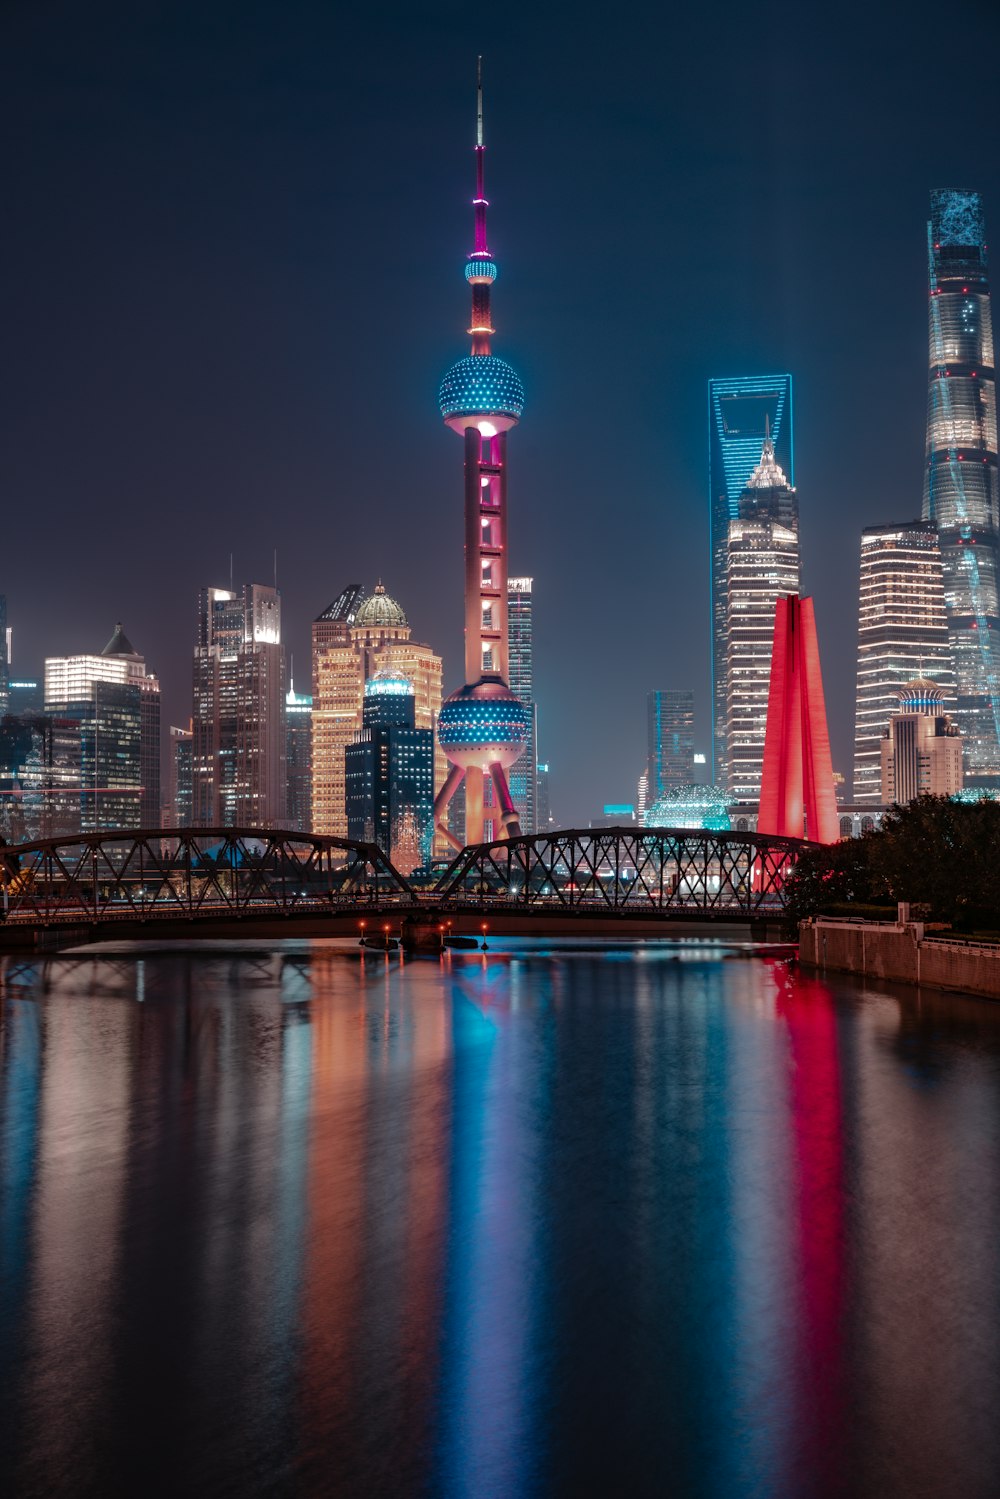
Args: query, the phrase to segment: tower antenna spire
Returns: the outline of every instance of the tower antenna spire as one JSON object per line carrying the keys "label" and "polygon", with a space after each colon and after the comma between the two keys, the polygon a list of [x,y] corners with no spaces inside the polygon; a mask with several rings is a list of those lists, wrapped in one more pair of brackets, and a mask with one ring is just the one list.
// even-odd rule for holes
{"label": "tower antenna spire", "polygon": [[480,54],[477,58],[477,148],[483,148],[484,144],[483,111],[482,72],[482,58]]}

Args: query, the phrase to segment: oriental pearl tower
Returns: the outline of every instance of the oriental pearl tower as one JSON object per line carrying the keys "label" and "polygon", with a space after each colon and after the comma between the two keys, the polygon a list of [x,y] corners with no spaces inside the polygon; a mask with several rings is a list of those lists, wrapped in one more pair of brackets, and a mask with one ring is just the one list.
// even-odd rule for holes
{"label": "oriental pearl tower", "polygon": [[444,824],[446,809],[464,775],[466,784],[466,842],[483,842],[484,781],[490,777],[504,837],[518,836],[520,828],[506,773],[524,751],[530,736],[530,712],[511,692],[508,683],[507,560],[507,433],[520,419],[524,401],[523,385],[511,365],[491,353],[491,287],[499,272],[487,246],[481,60],[477,69],[476,195],[474,199],[474,248],[467,258],[464,274],[472,292],[471,354],[458,361],[443,378],[438,400],[445,424],[464,439],[465,590],[465,685],[446,699],[438,718],[438,739],[451,768],[434,804],[436,828],[457,848],[462,847]]}

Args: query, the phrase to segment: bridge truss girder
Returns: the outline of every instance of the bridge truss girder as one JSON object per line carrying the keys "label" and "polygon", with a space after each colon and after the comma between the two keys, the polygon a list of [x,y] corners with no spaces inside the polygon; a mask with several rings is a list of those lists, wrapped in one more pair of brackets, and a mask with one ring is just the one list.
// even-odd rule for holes
{"label": "bridge truss girder", "polygon": [[645,829],[621,827],[530,835],[469,847],[459,854],[439,881],[434,893],[438,901],[478,899],[485,903],[501,900],[508,904],[562,908],[597,907],[626,914],[640,911],[685,914],[750,916],[781,913],[786,905],[785,883],[805,842],[801,839],[705,830]]}

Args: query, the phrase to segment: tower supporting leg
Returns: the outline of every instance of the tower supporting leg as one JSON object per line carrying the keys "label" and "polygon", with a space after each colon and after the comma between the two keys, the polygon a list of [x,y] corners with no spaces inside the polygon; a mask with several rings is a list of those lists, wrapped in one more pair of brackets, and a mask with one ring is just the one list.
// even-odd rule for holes
{"label": "tower supporting leg", "polygon": [[504,834],[508,838],[520,836],[519,816],[511,797],[506,776],[503,768],[497,761],[490,766],[490,771],[497,802],[501,812],[501,818]]}
{"label": "tower supporting leg", "polygon": [[457,852],[461,852],[463,845],[447,826],[444,820],[445,813],[463,777],[463,767],[453,764],[435,799],[433,811],[433,817],[435,828]]}
{"label": "tower supporting leg", "polygon": [[483,772],[474,766],[469,766],[465,776],[466,814],[466,845],[483,843],[484,833],[484,807]]}

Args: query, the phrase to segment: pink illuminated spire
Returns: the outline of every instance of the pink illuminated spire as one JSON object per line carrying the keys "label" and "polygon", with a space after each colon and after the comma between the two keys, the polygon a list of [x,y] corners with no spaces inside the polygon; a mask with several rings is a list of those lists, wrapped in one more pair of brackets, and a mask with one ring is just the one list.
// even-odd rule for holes
{"label": "pink illuminated spire", "polygon": [[472,354],[484,355],[490,353],[490,337],[493,332],[490,304],[490,287],[497,274],[497,267],[491,260],[487,242],[486,221],[487,200],[485,196],[484,177],[484,135],[482,79],[482,56],[477,58],[477,140],[475,148],[476,160],[476,195],[474,199],[474,249],[467,259],[466,275],[472,290],[472,314],[469,332],[472,338]]}

